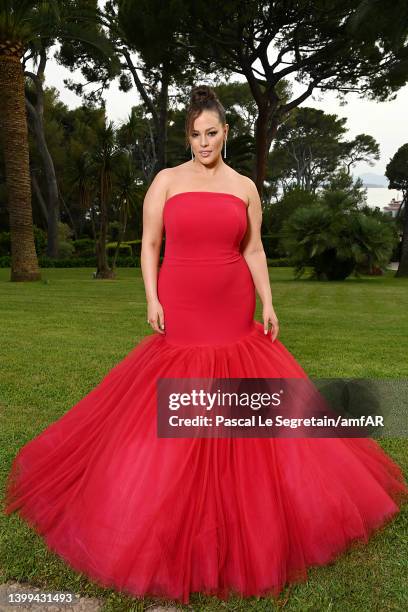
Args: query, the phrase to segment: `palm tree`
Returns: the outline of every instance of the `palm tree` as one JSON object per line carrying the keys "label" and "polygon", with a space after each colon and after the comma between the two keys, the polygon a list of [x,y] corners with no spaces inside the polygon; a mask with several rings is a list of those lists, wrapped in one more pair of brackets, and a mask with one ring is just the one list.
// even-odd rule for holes
{"label": "palm tree", "polygon": [[67,171],[68,184],[70,188],[69,195],[73,193],[82,218],[89,216],[91,220],[92,226],[93,236],[96,242],[96,230],[92,203],[95,196],[96,188],[94,171],[90,154],[74,144],[70,149],[69,162],[66,169]]}
{"label": "palm tree", "polygon": [[79,8],[61,0],[0,0],[0,99],[2,103],[2,112],[0,116],[0,127],[3,132],[4,154],[11,242],[11,281],[32,281],[41,279],[34,241],[31,199],[31,188],[24,80],[24,64],[30,59],[36,59],[45,39],[49,48],[58,39],[81,40],[95,47],[108,57],[114,56],[112,48],[97,26],[99,13],[95,4],[87,2],[85,7]]}
{"label": "palm tree", "polygon": [[118,168],[116,172],[116,180],[119,204],[119,225],[120,229],[116,247],[112,263],[112,269],[115,270],[117,258],[121,243],[126,233],[127,221],[130,214],[130,209],[136,207],[138,193],[137,178],[129,147],[124,153],[122,164]]}
{"label": "palm tree", "polygon": [[3,132],[4,156],[10,226],[11,246],[11,281],[39,280],[41,276],[35,249],[31,202],[31,183],[29,167],[28,135],[25,106],[24,77],[21,59],[24,54],[29,33],[29,26],[23,22],[24,5],[29,3],[21,2],[22,11],[17,10],[17,2],[0,1],[0,97],[3,109],[0,115],[0,126]]}
{"label": "palm tree", "polygon": [[96,278],[103,279],[115,278],[115,274],[113,270],[109,268],[106,250],[107,233],[108,225],[109,207],[112,191],[112,187],[113,175],[122,154],[122,149],[116,140],[114,124],[111,120],[107,125],[102,125],[97,128],[97,143],[96,150],[92,156],[96,174],[98,178],[99,194],[99,236],[97,244],[97,267]]}

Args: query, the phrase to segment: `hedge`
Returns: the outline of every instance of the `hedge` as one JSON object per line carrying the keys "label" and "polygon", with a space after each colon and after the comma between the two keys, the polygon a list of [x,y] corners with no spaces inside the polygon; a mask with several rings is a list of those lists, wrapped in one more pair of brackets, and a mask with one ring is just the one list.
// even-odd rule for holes
{"label": "hedge", "polygon": [[[64,268],[85,267],[96,268],[97,264],[96,260],[96,256],[88,257],[73,257],[66,259],[56,259],[40,256],[38,259],[40,268]],[[122,256],[118,256],[116,264],[116,267],[140,267],[140,257]],[[269,267],[286,267],[290,265],[287,259],[283,258],[267,258],[267,263]],[[2,256],[0,259],[0,268],[9,268],[11,265],[11,256]],[[113,258],[108,256],[108,263],[111,264]],[[164,257],[160,257],[160,263]]]}

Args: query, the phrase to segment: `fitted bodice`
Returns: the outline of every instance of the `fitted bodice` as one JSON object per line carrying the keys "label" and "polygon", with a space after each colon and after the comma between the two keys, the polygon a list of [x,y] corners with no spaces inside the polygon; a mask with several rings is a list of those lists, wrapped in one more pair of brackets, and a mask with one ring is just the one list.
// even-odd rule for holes
{"label": "fitted bodice", "polygon": [[247,229],[247,211],[245,201],[233,194],[218,192],[182,192],[168,198],[163,209],[163,220],[166,238],[164,255],[158,278],[158,296],[164,310],[166,333],[166,341],[172,344],[221,344],[235,341],[249,333],[254,328],[255,288],[249,268],[239,248]]}
{"label": "fitted bodice", "polygon": [[240,244],[246,232],[247,224],[247,208],[244,200],[232,194],[219,192],[201,192],[183,192],[175,194],[168,198],[164,206],[163,217],[165,232],[165,241],[164,262],[181,263],[193,262],[198,265],[202,263],[235,261],[241,257]]}

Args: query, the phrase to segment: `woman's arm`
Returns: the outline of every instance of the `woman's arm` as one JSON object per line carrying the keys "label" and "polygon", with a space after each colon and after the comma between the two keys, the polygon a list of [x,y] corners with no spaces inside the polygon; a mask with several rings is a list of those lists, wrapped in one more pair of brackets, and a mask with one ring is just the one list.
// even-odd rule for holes
{"label": "woman's arm", "polygon": [[272,293],[270,283],[266,256],[261,238],[262,210],[260,198],[255,183],[248,177],[244,177],[248,180],[249,198],[249,204],[247,209],[248,221],[248,228],[242,243],[242,253],[247,263],[252,275],[256,289],[263,305],[263,321],[265,334],[267,334],[269,329],[269,322],[272,326],[272,333],[271,338],[273,342],[276,338],[279,331],[279,323],[272,304]]}
{"label": "woman's arm", "polygon": [[163,235],[163,209],[166,197],[168,173],[168,169],[162,169],[155,177],[145,195],[143,206],[143,227],[141,253],[141,265],[143,281],[144,281],[147,304],[147,318],[153,329],[159,333],[164,334],[164,313],[157,294],[157,285],[160,253]]}

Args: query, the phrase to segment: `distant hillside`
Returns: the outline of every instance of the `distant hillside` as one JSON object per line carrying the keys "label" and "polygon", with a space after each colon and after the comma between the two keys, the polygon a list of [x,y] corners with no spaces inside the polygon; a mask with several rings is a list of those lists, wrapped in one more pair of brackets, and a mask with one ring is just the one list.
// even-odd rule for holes
{"label": "distant hillside", "polygon": [[388,181],[385,176],[373,173],[363,173],[359,175],[362,180],[365,187],[383,187],[388,188]]}

